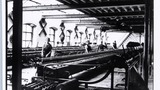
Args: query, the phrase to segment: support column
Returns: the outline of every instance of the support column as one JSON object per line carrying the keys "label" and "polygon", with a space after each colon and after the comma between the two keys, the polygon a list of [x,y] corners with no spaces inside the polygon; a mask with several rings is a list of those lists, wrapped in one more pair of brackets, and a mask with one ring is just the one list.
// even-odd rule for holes
{"label": "support column", "polygon": [[154,44],[153,46],[154,40],[153,42],[154,39],[153,38],[154,34],[153,36],[154,32],[154,27],[153,14],[153,0],[150,0],[150,6],[151,4],[150,9],[150,32],[151,30],[150,35],[150,41],[151,39],[150,46],[150,75],[153,75],[153,68],[152,63],[154,59],[153,58],[153,48]]}
{"label": "support column", "polygon": [[13,80],[12,86],[12,90],[20,90],[22,89],[21,86],[22,66],[22,61],[21,63],[22,59],[22,0],[14,0],[13,3],[13,59],[12,63],[13,61],[12,66],[12,82]]}
{"label": "support column", "polygon": [[151,43],[154,43],[151,41],[154,41],[150,38],[152,37],[151,34],[153,32],[153,28],[151,28],[153,22],[151,22],[152,20],[152,13],[151,15],[152,11],[152,7],[151,6],[153,5],[150,5],[154,3],[151,3],[154,1],[152,0],[145,0],[145,15],[144,30],[145,39],[144,44],[144,54],[143,69],[143,77],[145,81],[147,87],[148,87],[148,83],[149,71],[148,73],[149,69],[149,63],[151,59],[150,57],[152,56],[151,52],[153,51],[151,48]]}

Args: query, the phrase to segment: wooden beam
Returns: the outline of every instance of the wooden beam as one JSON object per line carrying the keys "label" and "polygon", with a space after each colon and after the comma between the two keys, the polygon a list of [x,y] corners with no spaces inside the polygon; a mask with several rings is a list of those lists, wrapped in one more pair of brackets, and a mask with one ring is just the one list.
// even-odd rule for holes
{"label": "wooden beam", "polygon": [[12,0],[7,0],[7,2],[10,2],[14,0]]}
{"label": "wooden beam", "polygon": [[120,9],[116,7],[115,9],[119,12],[121,12],[121,10]]}
{"label": "wooden beam", "polygon": [[95,19],[90,19],[88,20],[62,20],[62,22],[67,23],[101,23],[102,21]]}
{"label": "wooden beam", "polygon": [[84,26],[90,28],[94,28],[99,29],[103,26],[110,28],[113,28],[114,26],[115,25],[102,24],[75,24],[78,26]]}
{"label": "wooden beam", "polygon": [[142,11],[140,12],[123,12],[119,13],[118,11],[118,13],[114,13],[100,14],[89,15],[81,14],[72,14],[58,15],[42,15],[43,18],[50,19],[57,19],[72,18],[88,18],[93,17],[97,18],[110,17],[117,16],[115,17],[119,17],[134,16],[144,16],[144,12]]}
{"label": "wooden beam", "polygon": [[95,13],[97,12],[92,9],[87,9],[90,11],[94,13]]}
{"label": "wooden beam", "polygon": [[142,26],[144,27],[144,24],[134,24],[129,26],[135,27],[133,26],[139,26],[137,27]]}
{"label": "wooden beam", "polygon": [[86,1],[84,0],[80,0],[84,3],[86,3]]}
{"label": "wooden beam", "polygon": [[99,26],[106,26],[110,27],[112,26],[105,23],[80,23],[75,25],[82,26],[88,25]]}
{"label": "wooden beam", "polygon": [[108,12],[108,10],[104,9],[103,9],[107,14]]}
{"label": "wooden beam", "polygon": [[141,11],[142,11],[141,7],[139,6],[137,6],[138,10]]}
{"label": "wooden beam", "polygon": [[75,3],[78,4],[77,0],[71,0]]}
{"label": "wooden beam", "polygon": [[96,10],[100,13],[102,13],[102,11],[98,9]]}
{"label": "wooden beam", "polygon": [[133,6],[131,7],[136,6],[144,6],[144,3],[142,2],[122,2],[124,3],[120,2],[119,3],[115,2],[114,3],[112,2],[105,2],[101,3],[96,3],[96,5],[94,4],[80,4],[72,5],[74,4],[70,5],[65,5],[61,4],[53,5],[45,5],[31,6],[25,6],[23,7],[23,11],[39,11],[46,10],[44,11],[51,10],[60,10],[75,9],[88,9],[103,8],[113,8],[118,7],[116,8],[121,7],[128,7]]}
{"label": "wooden beam", "polygon": [[64,0],[62,1],[68,4],[70,4],[72,3],[67,0]]}
{"label": "wooden beam", "polygon": [[115,12],[112,8],[108,8],[110,11],[114,13]]}
{"label": "wooden beam", "polygon": [[88,28],[94,28],[99,29],[102,28],[100,27],[105,25],[91,25],[92,24],[86,25],[88,24],[84,25],[80,24],[76,24],[78,27],[80,27],[78,26],[84,27],[84,26]]}
{"label": "wooden beam", "polygon": [[129,11],[125,8],[127,7],[122,7],[125,12]]}
{"label": "wooden beam", "polygon": [[133,11],[134,11],[134,8],[132,7],[129,8]]}
{"label": "wooden beam", "polygon": [[80,11],[84,12],[86,14],[90,14],[91,12],[87,9],[81,9]]}
{"label": "wooden beam", "polygon": [[132,32],[130,32],[121,43],[118,47],[119,48],[123,45],[126,40],[131,36]]}

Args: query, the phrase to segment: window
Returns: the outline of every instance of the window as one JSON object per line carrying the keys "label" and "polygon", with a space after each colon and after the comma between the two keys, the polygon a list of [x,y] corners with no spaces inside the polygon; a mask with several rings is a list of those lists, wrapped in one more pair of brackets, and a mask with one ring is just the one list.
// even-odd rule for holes
{"label": "window", "polygon": [[57,29],[56,27],[50,27],[49,34],[50,41],[52,46],[55,46],[55,33]]}
{"label": "window", "polygon": [[33,31],[34,27],[35,27],[37,26],[31,23],[26,23],[23,25],[23,29],[22,40],[22,47],[31,47],[33,42]]}

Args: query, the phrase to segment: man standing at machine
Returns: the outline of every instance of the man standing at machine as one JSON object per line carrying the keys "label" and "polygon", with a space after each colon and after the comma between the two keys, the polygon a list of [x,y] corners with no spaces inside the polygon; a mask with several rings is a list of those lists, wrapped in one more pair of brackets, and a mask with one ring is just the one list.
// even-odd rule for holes
{"label": "man standing at machine", "polygon": [[50,43],[48,42],[50,42],[50,38],[46,38],[46,41],[43,47],[42,48],[41,56],[44,57],[50,57],[51,55],[52,47]]}
{"label": "man standing at machine", "polygon": [[101,41],[101,43],[98,47],[97,51],[104,51],[105,47],[106,49],[107,47],[103,45],[103,41]]}
{"label": "man standing at machine", "polygon": [[117,49],[117,44],[115,40],[113,43],[113,48],[116,49]]}
{"label": "man standing at machine", "polygon": [[88,53],[92,51],[92,49],[90,45],[90,41],[88,40],[87,39],[85,46],[85,52]]}

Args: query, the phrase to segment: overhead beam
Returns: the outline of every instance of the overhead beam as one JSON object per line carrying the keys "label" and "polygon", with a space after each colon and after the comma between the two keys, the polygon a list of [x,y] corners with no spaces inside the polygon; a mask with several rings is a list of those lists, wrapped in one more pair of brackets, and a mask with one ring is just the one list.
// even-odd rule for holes
{"label": "overhead beam", "polygon": [[62,22],[67,23],[102,23],[102,21],[96,19],[92,19],[90,20],[62,20]]}
{"label": "overhead beam", "polygon": [[107,24],[103,23],[105,24],[99,23],[80,23],[75,25],[82,26],[88,25],[99,26],[105,26],[110,27],[112,26]]}
{"label": "overhead beam", "polygon": [[14,0],[12,0],[7,0],[7,2],[10,2]]}
{"label": "overhead beam", "polygon": [[116,7],[115,9],[119,12],[121,12],[121,10],[120,9]]}
{"label": "overhead beam", "polygon": [[132,16],[144,16],[144,12],[142,11],[138,12],[128,12],[114,13],[100,14],[89,15],[81,14],[72,14],[58,15],[42,15],[43,18],[50,19],[57,19],[72,18],[88,18],[93,17],[97,18],[110,17],[115,17],[113,16],[117,17],[121,17]]}
{"label": "overhead beam", "polygon": [[134,11],[134,8],[132,7],[129,8],[133,11]]}
{"label": "overhead beam", "polygon": [[137,7],[139,11],[143,11],[142,10],[140,6]]}
{"label": "overhead beam", "polygon": [[84,26],[88,28],[96,28],[97,30],[101,28],[101,26],[99,25],[87,25],[75,24],[78,26],[83,26],[84,28]]}
{"label": "overhead beam", "polygon": [[81,22],[79,23],[75,23],[78,24],[87,25],[85,24],[89,25],[87,24],[92,25],[110,25],[104,22],[93,22],[95,23],[91,22],[82,22],[84,23]]}
{"label": "overhead beam", "polygon": [[129,25],[133,27],[142,26],[144,27],[144,24],[136,24],[132,25]]}
{"label": "overhead beam", "polygon": [[46,10],[44,11],[49,10],[60,10],[75,9],[88,9],[103,8],[113,8],[118,7],[116,8],[121,7],[129,7],[133,6],[131,7],[136,6],[144,6],[144,2],[141,1],[137,2],[128,2],[124,1],[126,2],[117,2],[119,3],[115,2],[110,2],[96,3],[96,6],[93,2],[93,4],[80,4],[72,5],[74,4],[70,5],[65,5],[61,4],[53,5],[45,5],[31,6],[25,6],[23,7],[23,11],[39,11]]}
{"label": "overhead beam", "polygon": [[119,48],[123,45],[126,40],[131,36],[132,32],[131,31],[121,43],[118,47]]}
{"label": "overhead beam", "polygon": [[[94,23],[107,22],[116,22],[116,20],[106,19],[108,20],[103,20],[103,21],[100,19],[77,19],[71,20],[65,19],[67,20],[62,20],[62,22],[67,23]],[[138,22],[142,23],[140,22],[144,23],[141,21],[144,21],[144,18],[128,18],[119,20],[121,22],[132,22],[130,23],[134,22],[133,23],[137,22],[138,24]]]}
{"label": "overhead beam", "polygon": [[103,25],[103,27],[107,27],[111,29],[114,29],[115,26],[114,25],[102,24],[88,24],[82,23],[84,24],[76,24],[76,26],[84,26],[89,28],[93,28],[100,29]]}

